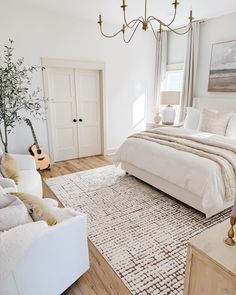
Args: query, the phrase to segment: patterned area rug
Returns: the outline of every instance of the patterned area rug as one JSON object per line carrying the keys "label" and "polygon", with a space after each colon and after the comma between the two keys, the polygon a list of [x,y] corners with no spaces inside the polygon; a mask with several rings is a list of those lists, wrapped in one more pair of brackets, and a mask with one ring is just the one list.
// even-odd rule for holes
{"label": "patterned area rug", "polygon": [[151,294],[166,295],[183,294],[183,287],[187,247],[187,243],[190,238],[198,234],[229,217],[231,210],[227,210],[207,220],[202,214],[139,180],[131,176],[125,176],[124,172],[112,166],[105,167],[71,174],[46,180],[48,185],[64,205],[88,214],[89,238],[121,278],[132,293],[136,295],[144,295]]}

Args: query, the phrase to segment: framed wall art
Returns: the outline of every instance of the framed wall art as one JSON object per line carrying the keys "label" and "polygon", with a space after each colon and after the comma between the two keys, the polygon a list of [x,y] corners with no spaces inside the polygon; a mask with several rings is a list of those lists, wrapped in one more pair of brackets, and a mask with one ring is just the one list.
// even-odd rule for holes
{"label": "framed wall art", "polygon": [[236,92],[236,41],[229,41],[225,42],[213,44],[212,49],[210,71],[208,89],[209,92]]}

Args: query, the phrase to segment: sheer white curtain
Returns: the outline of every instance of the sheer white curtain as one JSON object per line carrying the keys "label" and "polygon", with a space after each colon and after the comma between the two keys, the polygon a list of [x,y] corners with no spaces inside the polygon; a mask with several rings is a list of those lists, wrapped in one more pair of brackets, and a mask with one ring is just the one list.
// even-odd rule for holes
{"label": "sheer white curtain", "polygon": [[188,34],[186,58],[185,59],[184,73],[183,78],[183,86],[180,105],[180,112],[179,119],[180,121],[184,120],[186,112],[186,107],[192,106],[195,86],[197,71],[198,60],[199,52],[199,43],[200,27],[200,23],[195,21],[192,25],[192,30],[190,30]]}
{"label": "sheer white curtain", "polygon": [[159,107],[160,101],[160,94],[162,82],[165,80],[166,71],[167,59],[167,33],[168,32],[164,31],[160,33],[158,33],[158,36],[156,46],[156,56],[155,75],[155,86],[154,93],[155,99],[154,104]]}

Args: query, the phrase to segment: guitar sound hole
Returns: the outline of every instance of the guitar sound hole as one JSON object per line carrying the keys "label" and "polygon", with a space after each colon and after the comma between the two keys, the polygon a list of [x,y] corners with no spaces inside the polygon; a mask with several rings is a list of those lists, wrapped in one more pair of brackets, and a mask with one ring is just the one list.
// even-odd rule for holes
{"label": "guitar sound hole", "polygon": [[37,154],[41,154],[42,152],[39,148],[37,151]]}

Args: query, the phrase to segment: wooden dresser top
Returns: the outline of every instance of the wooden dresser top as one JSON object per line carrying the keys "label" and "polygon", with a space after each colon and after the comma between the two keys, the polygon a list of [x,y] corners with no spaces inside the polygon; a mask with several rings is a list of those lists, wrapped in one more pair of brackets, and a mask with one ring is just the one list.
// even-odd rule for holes
{"label": "wooden dresser top", "polygon": [[[236,246],[229,246],[224,243],[225,238],[226,240],[228,230],[230,229],[230,221],[229,219],[209,229],[195,237],[190,240],[189,243],[192,247],[201,252],[208,257],[227,270],[236,275]],[[235,231],[236,233],[236,226]],[[236,235],[235,238],[236,240]]]}

